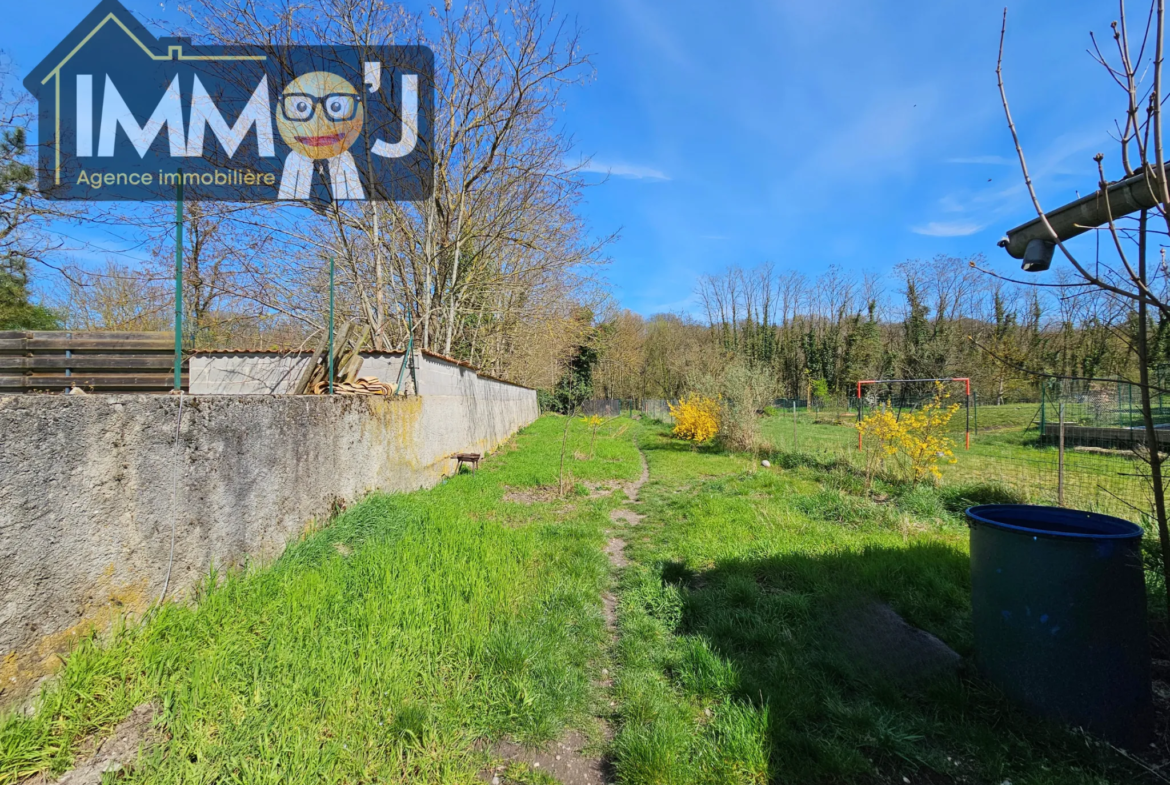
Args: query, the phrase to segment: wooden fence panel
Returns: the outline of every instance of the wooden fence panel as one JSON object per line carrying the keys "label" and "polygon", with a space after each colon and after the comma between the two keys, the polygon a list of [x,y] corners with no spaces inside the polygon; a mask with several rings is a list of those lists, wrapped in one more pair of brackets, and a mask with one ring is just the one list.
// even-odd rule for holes
{"label": "wooden fence panel", "polygon": [[[149,332],[0,331],[0,393],[41,392],[61,392],[75,386],[86,392],[132,392],[161,393],[170,392],[173,387],[174,333]],[[184,359],[181,383],[185,390],[188,384],[187,363]]]}

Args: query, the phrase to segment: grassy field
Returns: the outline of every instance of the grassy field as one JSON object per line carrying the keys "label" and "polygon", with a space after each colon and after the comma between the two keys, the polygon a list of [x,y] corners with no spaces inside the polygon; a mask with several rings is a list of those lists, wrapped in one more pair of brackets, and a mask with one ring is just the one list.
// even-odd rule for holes
{"label": "grassy field", "polygon": [[900,689],[888,676],[852,662],[838,632],[854,608],[874,600],[887,603],[906,619],[966,655],[971,651],[966,529],[958,512],[970,502],[1003,498],[996,487],[954,485],[940,490],[881,488],[885,502],[874,501],[856,474],[841,467],[829,470],[805,456],[773,455],[781,468],[762,469],[746,459],[681,446],[661,429],[646,429],[641,440],[650,464],[651,481],[643,490],[645,521],[627,535],[632,564],[622,577],[620,662],[621,726],[614,744],[618,772],[630,783],[769,782],[800,783],[941,782],[1058,784],[1142,782],[1143,772],[1107,748],[1019,714],[970,675],[930,682],[915,690]]}
{"label": "grassy field", "polygon": [[[964,449],[964,412],[960,409],[948,430],[955,443],[956,464],[942,467],[944,483],[959,484],[994,482],[1005,484],[1033,503],[1057,504],[1058,462],[1056,447],[1037,447],[1037,404],[1009,404],[1002,406],[982,406],[978,413],[978,431],[972,430],[970,449]],[[1132,520],[1141,518],[1137,511],[1149,509],[1147,482],[1139,475],[1145,466],[1126,450],[1109,453],[1067,450],[1065,457],[1065,502],[1067,506],[1104,512]],[[856,413],[825,411],[818,416],[799,410],[794,434],[792,413],[778,411],[762,420],[763,437],[776,449],[816,456],[820,459],[849,462],[860,467],[865,461],[857,449]]]}
{"label": "grassy field", "polygon": [[[486,462],[476,475],[460,475],[427,492],[370,496],[268,565],[210,579],[195,604],[166,606],[144,624],[78,646],[32,716],[0,718],[0,784],[68,768],[87,737],[101,736],[144,701],[154,703],[165,738],[118,782],[389,782],[472,783],[492,757],[484,741],[508,738],[534,745],[580,730],[610,762],[616,781],[629,784],[746,783],[964,783],[1078,785],[1159,781],[1106,745],[1026,717],[968,673],[904,685],[852,657],[848,633],[853,612],[879,601],[966,656],[971,649],[966,531],[958,511],[970,502],[1004,497],[996,486],[949,484],[939,489],[877,486],[871,494],[848,464],[827,462],[810,452],[774,454],[770,470],[747,456],[682,445],[656,423],[618,420],[606,427],[590,459],[588,429],[574,421],[566,460],[578,484],[564,499],[543,490],[556,483],[564,418],[545,416]],[[609,519],[625,495],[586,493],[585,484],[638,477],[640,446],[651,473],[635,508],[646,517],[636,524]],[[614,570],[602,549],[614,534],[625,540],[628,565]],[[608,588],[617,596],[617,640],[606,631],[601,597]],[[549,775],[514,765],[502,781],[552,785]],[[911,669],[891,654],[894,669]]]}

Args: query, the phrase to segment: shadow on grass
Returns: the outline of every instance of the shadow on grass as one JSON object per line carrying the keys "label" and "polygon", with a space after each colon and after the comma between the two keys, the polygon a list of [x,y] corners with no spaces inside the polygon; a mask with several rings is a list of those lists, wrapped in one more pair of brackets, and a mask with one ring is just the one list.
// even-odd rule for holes
{"label": "shadow on grass", "polygon": [[724,455],[728,453],[721,445],[713,441],[698,444],[680,439],[668,438],[668,433],[663,433],[660,438],[643,445],[644,450],[651,452],[691,453],[702,455]]}
{"label": "shadow on grass", "polygon": [[[878,615],[879,626],[893,619],[894,633],[872,627],[873,608],[886,604],[912,625],[930,633],[964,656],[970,655],[969,560],[964,552],[941,543],[920,543],[901,548],[876,547],[858,551],[726,560],[698,572],[674,561],[661,564],[657,579],[665,596],[677,597],[673,641],[661,660],[669,680],[691,700],[725,706],[756,713],[760,749],[765,753],[768,782],[903,782],[1001,782],[1007,780],[1041,783],[1143,782],[1141,770],[1104,747],[1037,720],[1012,707],[936,641],[902,626],[892,614]],[[728,756],[718,748],[733,737],[724,732],[709,741],[715,760]],[[669,604],[646,607],[652,616]],[[756,746],[741,738],[735,748]]]}

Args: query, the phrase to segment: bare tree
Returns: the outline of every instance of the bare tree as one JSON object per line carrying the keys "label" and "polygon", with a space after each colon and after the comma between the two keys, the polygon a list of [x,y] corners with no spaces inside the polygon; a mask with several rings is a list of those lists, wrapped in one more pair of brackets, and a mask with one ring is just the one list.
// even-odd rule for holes
{"label": "bare tree", "polygon": [[[1086,286],[1109,295],[1116,304],[1134,313],[1131,344],[1136,361],[1146,441],[1142,456],[1149,464],[1154,518],[1158,527],[1163,571],[1170,605],[1170,532],[1168,528],[1162,455],[1152,412],[1150,368],[1152,364],[1150,308],[1170,319],[1166,264],[1149,262],[1149,237],[1166,234],[1149,228],[1149,209],[1139,209],[1136,225],[1111,209],[1109,185],[1101,152],[1094,157],[1100,198],[1106,207],[1105,230],[1116,255],[1090,266],[1073,254],[1052,225],[1039,200],[1010,110],[1003,78],[1003,54],[1008,12],[1004,11],[996,73],[1006,119],[1019,159],[1022,175],[1036,213],[1049,239],[1059,248],[1080,279],[1055,285],[1073,297]],[[1167,182],[1162,133],[1162,72],[1165,44],[1165,0],[1152,0],[1141,37],[1132,41],[1124,0],[1119,1],[1119,19],[1111,24],[1114,54],[1106,55],[1093,35],[1091,54],[1125,94],[1125,124],[1116,123],[1120,167],[1125,177],[1141,173],[1145,186],[1157,197],[1153,208],[1170,231],[1170,186]]]}
{"label": "bare tree", "polygon": [[[435,167],[434,197],[417,203],[338,203],[309,210],[299,206],[277,205],[264,219],[287,249],[279,257],[255,261],[254,275],[267,305],[319,324],[320,270],[329,256],[335,257],[344,293],[338,292],[346,317],[368,323],[380,349],[404,345],[413,333],[415,345],[456,355],[503,374],[530,346],[529,320],[546,316],[561,325],[571,303],[589,300],[593,286],[590,270],[605,260],[601,252],[609,237],[592,238],[576,210],[585,184],[581,167],[565,166],[573,141],[555,124],[563,87],[583,82],[591,73],[576,34],[561,17],[530,0],[494,4],[477,0],[453,10],[451,4],[434,5],[426,14],[410,14],[397,4],[375,0],[327,0],[310,8],[282,0],[194,0],[191,18],[204,38],[214,41],[262,40],[288,44],[344,39],[360,47],[389,43],[430,45],[436,57],[434,137],[428,152]],[[568,342],[548,350],[563,354]]]}

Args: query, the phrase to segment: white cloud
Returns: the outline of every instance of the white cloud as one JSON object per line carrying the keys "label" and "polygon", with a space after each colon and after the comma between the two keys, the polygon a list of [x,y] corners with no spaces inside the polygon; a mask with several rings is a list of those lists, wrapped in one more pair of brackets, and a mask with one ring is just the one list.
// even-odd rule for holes
{"label": "white cloud", "polygon": [[976,233],[985,227],[981,224],[972,222],[956,221],[954,222],[930,222],[923,226],[911,227],[911,231],[917,234],[935,237],[953,237],[966,236]]}
{"label": "white cloud", "polygon": [[978,155],[974,156],[956,157],[945,160],[946,163],[955,164],[999,165],[1010,165],[1018,162],[1017,160],[997,155]]}
{"label": "white cloud", "polygon": [[665,181],[670,180],[670,177],[660,170],[649,167],[634,164],[612,163],[606,163],[594,159],[582,165],[582,171],[602,173],[607,175],[635,179],[641,179]]}

